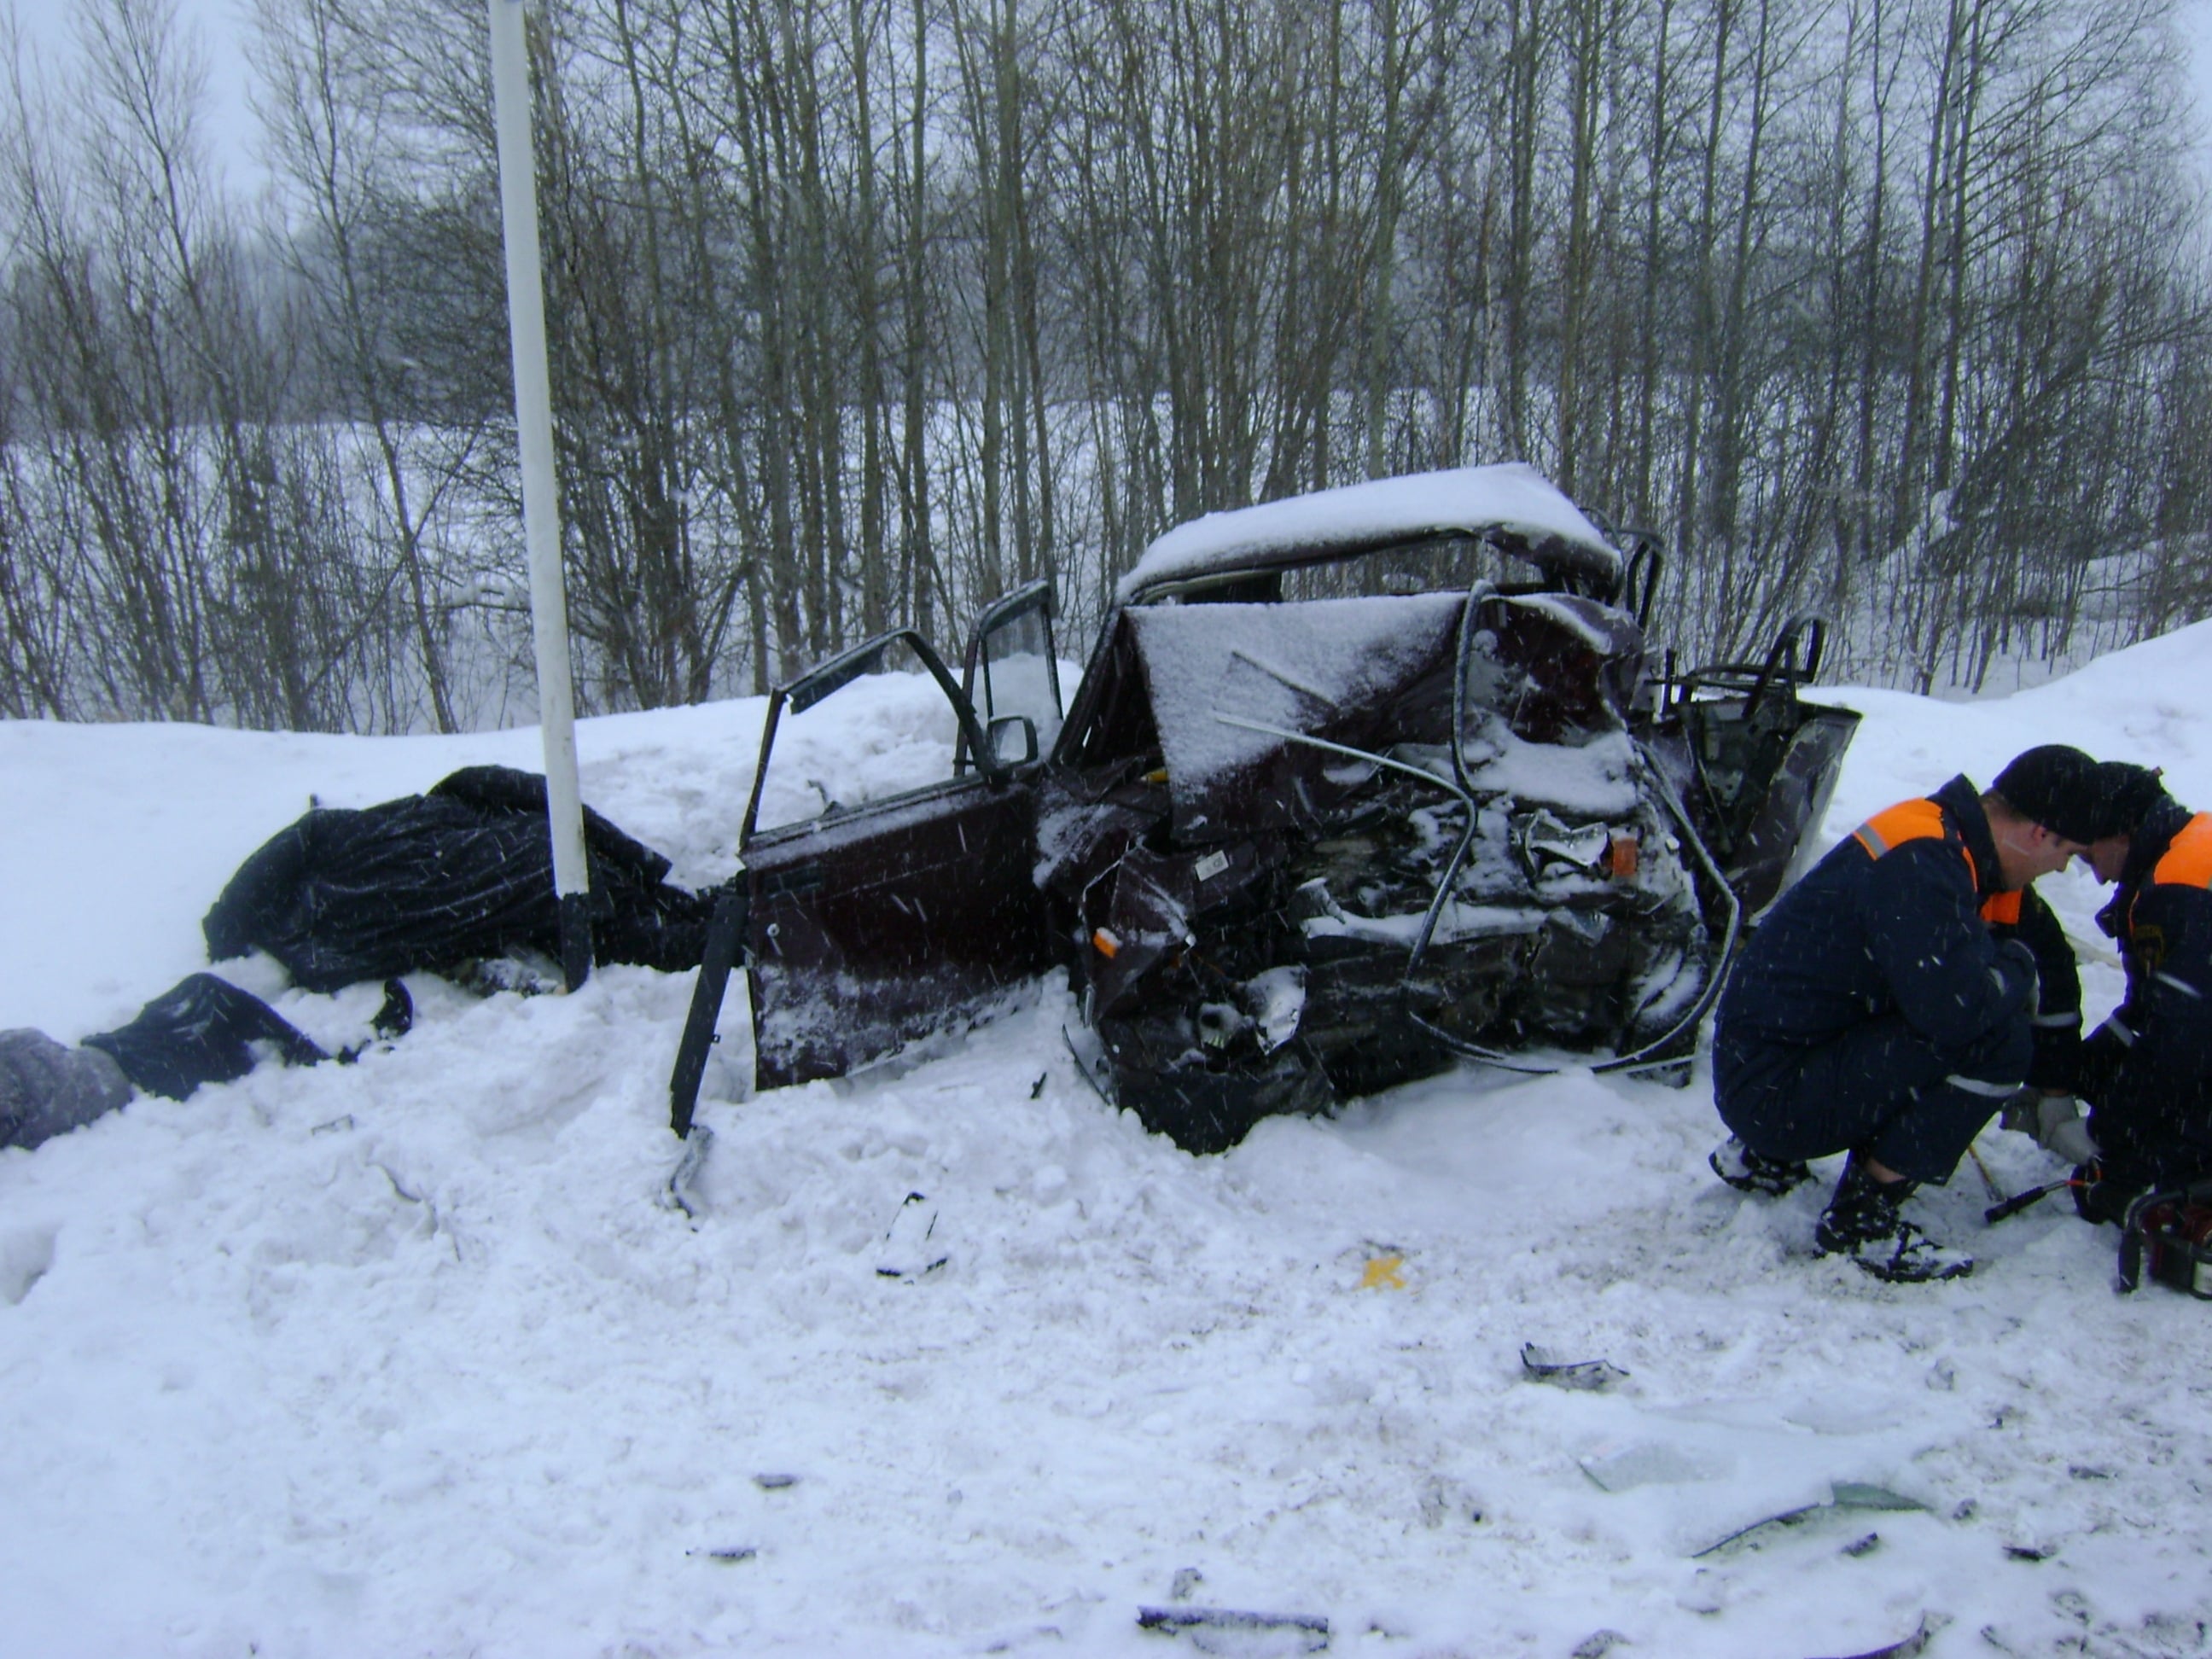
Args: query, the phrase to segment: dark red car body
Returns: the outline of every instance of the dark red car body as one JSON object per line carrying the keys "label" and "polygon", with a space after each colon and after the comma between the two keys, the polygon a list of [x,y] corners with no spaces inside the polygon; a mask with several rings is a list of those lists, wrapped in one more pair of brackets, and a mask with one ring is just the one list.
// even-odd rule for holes
{"label": "dark red car body", "polygon": [[[1533,472],[1516,465],[1383,481],[1203,520],[1163,538],[1121,585],[1063,720],[1045,583],[1008,595],[978,619],[961,684],[910,631],[885,635],[842,654],[774,694],[741,840],[742,915],[729,921],[750,987],[759,1087],[845,1074],[929,1033],[983,1017],[1051,967],[1066,968],[1089,1027],[1070,1038],[1101,1092],[1195,1152],[1230,1146],[1269,1113],[1310,1111],[1469,1059],[1517,1068],[1681,1069],[1744,917],[1771,900],[1826,799],[1858,716],[1799,695],[1820,659],[1820,624],[1792,623],[1763,664],[1655,675],[1644,636],[1661,560],[1649,538],[1611,536]],[[951,774],[852,805],[772,787],[779,742],[794,718],[884,665],[893,650],[912,652],[946,699],[955,734]]]}

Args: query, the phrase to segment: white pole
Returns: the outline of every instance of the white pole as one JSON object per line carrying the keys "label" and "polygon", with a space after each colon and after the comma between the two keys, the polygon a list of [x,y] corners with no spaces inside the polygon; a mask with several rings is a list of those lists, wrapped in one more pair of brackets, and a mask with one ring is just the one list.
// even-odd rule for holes
{"label": "white pole", "polygon": [[586,981],[592,965],[588,867],[584,847],[555,465],[523,0],[489,0],[495,101],[509,321],[544,758],[564,973],[571,991]]}

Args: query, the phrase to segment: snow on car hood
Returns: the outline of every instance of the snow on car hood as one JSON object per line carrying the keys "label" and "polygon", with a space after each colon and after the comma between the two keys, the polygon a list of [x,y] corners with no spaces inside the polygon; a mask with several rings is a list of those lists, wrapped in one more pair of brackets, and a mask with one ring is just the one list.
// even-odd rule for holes
{"label": "snow on car hood", "polygon": [[1133,608],[1127,613],[1142,659],[1180,827],[1201,828],[1205,801],[1226,779],[1246,770],[1283,746],[1284,739],[1253,726],[1311,734],[1340,725],[1344,716],[1379,703],[1447,653],[1466,599],[1453,593],[1325,599],[1290,604],[1233,604]]}
{"label": "snow on car hood", "polygon": [[1524,539],[1535,556],[1613,575],[1620,570],[1620,556],[1571,499],[1526,463],[1506,463],[1369,481],[1261,505],[1212,514],[1172,529],[1154,541],[1118,586],[1124,602],[1156,583],[1195,577],[1255,562],[1408,539],[1432,532],[1506,532]]}

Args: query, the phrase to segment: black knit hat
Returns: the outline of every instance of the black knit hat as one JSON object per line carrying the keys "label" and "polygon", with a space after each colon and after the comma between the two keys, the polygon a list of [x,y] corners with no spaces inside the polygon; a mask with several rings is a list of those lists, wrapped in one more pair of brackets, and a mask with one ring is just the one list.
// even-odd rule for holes
{"label": "black knit hat", "polygon": [[2018,813],[2065,840],[2087,844],[2110,832],[2104,828],[2107,815],[2100,811],[2100,764],[2085,752],[2064,744],[2049,744],[2031,749],[2016,757],[1996,778],[1991,788]]}
{"label": "black knit hat", "polygon": [[2116,761],[2101,763],[2096,769],[2096,840],[2120,835],[2132,836],[2151,810],[2168,798],[2163,786],[2161,769]]}

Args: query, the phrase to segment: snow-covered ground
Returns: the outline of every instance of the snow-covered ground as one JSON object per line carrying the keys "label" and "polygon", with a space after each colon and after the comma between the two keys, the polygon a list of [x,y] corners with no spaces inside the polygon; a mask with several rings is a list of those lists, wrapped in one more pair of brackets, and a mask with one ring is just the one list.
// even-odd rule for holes
{"label": "snow-covered ground", "polygon": [[[696,1224],[656,1202],[674,1159],[665,1085],[690,980],[616,967],[571,997],[475,999],[418,977],[415,1031],[350,1067],[261,1071],[179,1104],[153,1099],[0,1165],[0,1651],[11,1656],[1172,1653],[1139,1609],[1187,1604],[1326,1618],[1332,1653],[1839,1656],[1930,1631],[1929,1655],[2212,1652],[2212,1309],[2158,1287],[2114,1296],[2112,1243],[2052,1201],[1987,1231],[1973,1167],[1919,1207],[1982,1261],[1964,1283],[1889,1288],[1809,1252],[1820,1194],[1747,1201],[1711,1179],[1711,1087],[1463,1072],[1356,1105],[1332,1121],[1270,1121],[1228,1156],[1194,1160],[1103,1107],[1066,1058],[1061,985],[991,1027],[865,1078],[748,1098],[718,1058],[701,1116],[717,1133]],[[535,735],[343,740],[191,729],[0,725],[0,1020],[74,1038],[118,1023],[203,960],[197,920],[242,856],[309,804],[360,805],[412,791],[476,760],[536,765]],[[2153,641],[2009,700],[1962,705],[1842,690],[1866,715],[1823,834],[2043,740],[2163,765],[2182,799],[2212,803],[2212,624]],[[580,732],[586,798],[702,884],[727,875],[762,708],[753,702],[590,721]],[[2082,946],[2094,1014],[2119,989],[2079,872],[2045,884]],[[920,1279],[881,1277],[884,1234],[912,1192],[945,1265]],[[1628,1372],[1610,1392],[1570,1392],[1523,1377],[1528,1342]],[[1887,1487],[1918,1510],[1831,1508],[1714,1551],[1762,1516],[1829,1500],[1839,1482]],[[2008,1190],[2058,1173],[2033,1142],[1991,1129],[1979,1150]],[[360,987],[339,999],[278,998],[311,1032],[356,1032],[378,998]]]}

